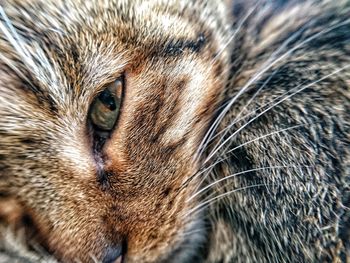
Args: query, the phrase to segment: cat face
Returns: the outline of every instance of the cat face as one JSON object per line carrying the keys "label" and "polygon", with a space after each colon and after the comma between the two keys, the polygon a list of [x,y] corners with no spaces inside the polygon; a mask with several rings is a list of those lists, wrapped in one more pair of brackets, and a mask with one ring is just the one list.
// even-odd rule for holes
{"label": "cat face", "polygon": [[[199,202],[194,198],[189,201],[200,181],[194,176],[198,167],[197,150],[220,99],[225,79],[224,63],[226,58],[225,52],[219,53],[222,42],[219,31],[213,33],[194,9],[183,4],[145,3],[109,3],[105,6],[97,1],[90,4],[78,1],[61,3],[38,1],[30,3],[11,1],[2,9],[2,36],[0,46],[2,55],[0,85],[0,131],[2,135],[0,140],[1,192],[15,197],[31,217],[37,229],[43,245],[58,258],[68,262],[76,260],[86,262],[95,259],[110,263],[124,258],[129,262],[153,262],[175,258],[183,260],[190,257],[189,251],[203,244],[205,231],[189,234],[194,229],[204,224],[198,214],[189,213]],[[96,101],[106,89],[117,82],[119,86],[119,109],[107,131],[101,132],[95,122],[105,122],[109,117],[99,119],[99,108],[95,113]],[[191,21],[194,16],[199,16],[195,26]],[[20,18],[25,14],[32,18],[24,21]],[[168,12],[173,7],[174,15]]]}

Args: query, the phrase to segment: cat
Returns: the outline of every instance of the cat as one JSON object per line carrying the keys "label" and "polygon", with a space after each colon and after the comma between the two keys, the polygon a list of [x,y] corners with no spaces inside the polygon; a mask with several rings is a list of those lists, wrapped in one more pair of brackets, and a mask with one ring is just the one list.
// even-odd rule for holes
{"label": "cat", "polygon": [[350,2],[346,0],[269,1],[265,0],[169,0],[88,0],[0,0],[0,262],[208,262],[350,262]]}

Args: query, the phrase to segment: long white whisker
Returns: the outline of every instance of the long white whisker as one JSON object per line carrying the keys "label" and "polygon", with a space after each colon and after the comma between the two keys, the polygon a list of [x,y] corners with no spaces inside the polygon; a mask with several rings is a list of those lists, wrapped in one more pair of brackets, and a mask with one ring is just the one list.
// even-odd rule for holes
{"label": "long white whisker", "polygon": [[[343,70],[349,67],[350,67],[350,65],[348,65],[336,70],[329,74],[305,86],[304,86],[291,94],[285,97],[266,109],[256,116],[250,120],[237,130],[228,138],[224,141],[220,147],[221,147],[226,143],[234,136],[238,133],[248,125],[274,107],[291,97],[305,89],[333,75],[338,73]],[[217,161],[212,165],[208,168],[205,169],[206,171],[211,169],[216,165],[226,159],[228,158],[226,157]],[[204,161],[203,165],[209,161],[215,154],[219,149],[215,149],[214,154],[209,155],[207,159]],[[236,150],[243,146],[238,146],[228,152],[230,152]],[[201,183],[203,183],[206,177],[206,176],[202,179]],[[196,174],[196,177],[203,173],[202,172],[198,174]],[[300,86],[300,85],[296,87],[297,88],[301,87]],[[294,87],[293,90],[295,89]]]}
{"label": "long white whisker", "polygon": [[332,72],[333,73],[328,74],[321,78],[299,89],[295,92],[285,97],[276,103],[266,109],[253,118],[251,119],[227,138],[221,145],[212,151],[212,152],[204,162],[205,163],[211,159],[222,147],[238,133],[251,123],[271,109],[278,105],[284,101],[290,98],[296,94],[306,89],[311,86],[316,84],[324,80],[325,79],[329,78],[329,77],[338,73],[349,67],[350,67],[350,64],[339,69]]}
{"label": "long white whisker", "polygon": [[[252,111],[251,111],[245,115],[240,118],[237,119],[237,118],[232,122],[228,125],[230,126],[224,128],[223,131],[222,131],[218,132],[218,134],[214,136],[216,139],[217,135],[219,135],[223,133],[223,132],[231,128],[240,121],[241,121],[254,114],[258,111],[264,108],[272,103],[273,103],[284,96],[291,92],[292,92],[298,88],[300,87],[298,86],[297,86],[280,95],[276,97],[270,101],[262,105],[256,109]],[[304,81],[301,85],[305,84],[305,82]]]}
{"label": "long white whisker", "polygon": [[[255,11],[259,4],[260,0],[256,2],[256,4],[251,10],[241,21],[238,25],[236,29],[223,47],[213,59],[211,63],[211,65],[213,65],[215,60],[222,54],[228,46],[233,40],[236,36],[241,30],[244,24],[247,20],[252,14]],[[208,131],[204,137],[201,143],[198,148],[197,153],[196,152],[195,156],[200,156],[201,154],[200,152],[203,147],[203,145],[205,142],[207,138],[211,136],[212,128],[210,127]]]}
{"label": "long white whisker", "polygon": [[265,186],[267,185],[265,184],[254,184],[256,185],[251,185],[243,187],[238,188],[224,193],[216,196],[206,201],[201,203],[195,207],[189,210],[184,216],[185,217],[186,217],[193,213],[197,210],[204,207],[205,206],[211,204],[216,201],[229,195],[235,193],[239,191],[245,190],[256,187]]}
{"label": "long white whisker", "polygon": [[[239,172],[232,174],[220,179],[213,182],[204,187],[199,191],[198,191],[194,194],[187,200],[188,202],[190,201],[197,196],[213,186],[219,184],[219,183],[227,180],[234,177],[251,172],[264,170],[271,169],[291,168],[302,167],[300,166],[292,165],[291,165],[286,165],[282,166],[278,166],[262,167],[251,169]],[[308,166],[302,166],[303,167],[310,167]]]}
{"label": "long white whisker", "polygon": [[264,138],[269,137],[273,135],[274,135],[290,130],[295,129],[301,127],[303,127],[307,125],[311,125],[313,124],[306,123],[304,124],[295,125],[287,128],[286,128],[276,131],[266,134],[262,136],[258,137],[246,142],[239,145],[231,149],[227,152],[224,154],[228,154],[240,148],[249,144],[257,141]]}
{"label": "long white whisker", "polygon": [[[277,54],[282,50],[283,45],[275,51],[269,58],[262,66],[263,69],[253,76],[245,85],[231,100],[218,117],[209,129],[207,133],[205,137],[204,137],[207,142],[208,134],[212,134],[212,131],[216,130],[220,122],[232,106],[235,101],[245,92],[247,88],[259,78],[267,71],[277,63],[291,54],[296,50],[305,44],[311,41],[321,35],[350,22],[350,19],[346,20],[333,26],[323,30],[309,37],[297,45],[286,52],[278,58],[274,60],[274,61],[270,63],[270,62],[274,57]],[[287,39],[284,45],[286,45],[295,38],[298,34],[294,34],[289,38]],[[199,155],[203,154],[204,148],[201,142],[200,147],[203,148],[199,151]],[[265,67],[269,62],[269,65]]]}
{"label": "long white whisker", "polygon": [[[51,62],[44,51],[49,51],[44,46],[40,46],[40,44],[35,42],[29,42],[24,39],[17,33],[16,29],[12,24],[10,20],[7,16],[3,8],[0,5],[0,29],[9,42],[20,59],[26,67],[27,70],[31,73],[31,77],[35,78],[42,85],[50,86],[51,96],[49,96],[59,104],[65,100],[65,93],[61,89],[61,84],[57,75],[56,69],[54,67],[54,63]],[[20,77],[34,87],[27,77],[16,68],[12,64],[4,53],[0,58],[5,63]]]}
{"label": "long white whisker", "polygon": [[2,7],[0,5],[0,14],[1,16],[4,20],[7,26],[7,28],[1,21],[0,24],[0,28],[10,42],[11,44],[24,60],[27,65],[33,68],[35,68],[35,64],[33,62],[32,57],[20,43],[21,43],[21,39],[5,13]]}
{"label": "long white whisker", "polygon": [[[220,114],[218,117],[211,126],[203,140],[203,144],[206,141],[210,141],[211,138],[214,132],[217,128],[219,124],[222,119],[226,114],[233,104],[245,91],[250,85],[271,67],[274,65],[271,63],[268,68],[266,65],[271,62],[270,61],[274,59],[277,54],[291,41],[298,35],[299,31],[298,31],[290,37],[275,51],[274,51],[264,64],[260,67],[258,73],[257,73],[247,82],[245,86],[241,88],[239,92],[232,98],[228,104]],[[200,149],[199,156],[202,154],[206,147],[201,144],[200,143],[199,151]],[[273,63],[276,63],[280,60],[275,60]]]}
{"label": "long white whisker", "polygon": [[228,46],[233,40],[240,31],[241,31],[242,27],[247,20],[249,18],[259,5],[260,4],[260,0],[259,0],[251,9],[240,22],[230,38],[228,40],[226,43],[216,55],[213,59],[214,62],[225,50]]}
{"label": "long white whisker", "polygon": [[[280,133],[294,129],[308,125],[312,125],[313,124],[306,123],[304,124],[300,124],[296,125],[286,128],[271,132],[272,133],[265,134],[249,141],[243,143],[231,149],[226,153],[224,154],[228,154],[240,148],[249,144],[257,141],[261,139],[269,137]],[[209,170],[211,170],[209,172],[218,164],[228,159],[230,157],[228,156],[221,158],[209,166],[202,170],[198,172],[195,176],[196,177],[198,177]],[[203,177],[201,181],[198,185],[200,185],[205,181],[206,177]]]}
{"label": "long white whisker", "polygon": [[215,148],[219,145],[221,141],[225,136],[230,129],[240,120],[240,117],[247,107],[250,105],[260,92],[269,82],[278,71],[278,69],[271,74],[271,75],[255,93],[250,99],[248,102],[242,109],[232,122],[224,129],[218,133],[209,140],[209,142],[213,140],[223,133],[224,133],[221,138],[218,142],[214,147]]}

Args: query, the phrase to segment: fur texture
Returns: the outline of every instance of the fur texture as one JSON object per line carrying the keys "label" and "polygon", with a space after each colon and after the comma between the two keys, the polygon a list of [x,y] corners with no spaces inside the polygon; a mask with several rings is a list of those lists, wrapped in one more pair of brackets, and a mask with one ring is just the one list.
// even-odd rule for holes
{"label": "fur texture", "polygon": [[[76,0],[0,0],[0,220],[0,262],[114,262],[121,254],[124,262],[344,262],[350,261],[350,188],[350,4],[349,0],[265,1],[207,1]],[[89,111],[94,98],[117,78],[123,78],[125,85],[121,112],[116,126],[103,146],[96,147],[94,132],[89,122]]]}

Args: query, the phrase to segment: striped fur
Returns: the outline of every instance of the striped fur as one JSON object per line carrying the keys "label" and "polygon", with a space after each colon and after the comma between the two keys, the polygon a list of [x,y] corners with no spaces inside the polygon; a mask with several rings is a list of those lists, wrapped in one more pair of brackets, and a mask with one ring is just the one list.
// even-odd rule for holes
{"label": "striped fur", "polygon": [[[350,188],[350,2],[346,0],[233,1],[137,0],[0,0],[0,262],[113,262],[121,246],[124,262],[348,262],[350,258]],[[88,119],[90,104],[105,87],[120,76],[125,80],[124,98],[116,127],[102,148],[95,148],[93,132]]]}

